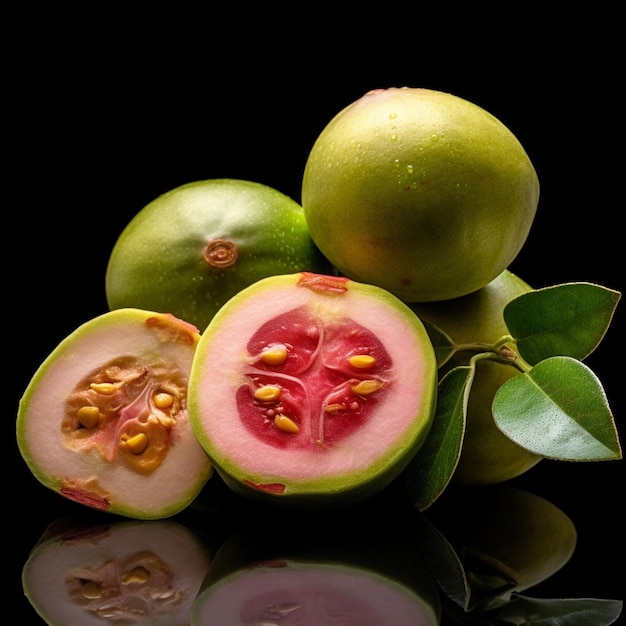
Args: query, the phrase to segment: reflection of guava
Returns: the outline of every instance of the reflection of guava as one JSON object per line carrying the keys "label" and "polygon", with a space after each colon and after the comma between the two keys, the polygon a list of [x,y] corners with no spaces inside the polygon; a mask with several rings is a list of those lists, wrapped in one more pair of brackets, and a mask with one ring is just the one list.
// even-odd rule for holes
{"label": "reflection of guava", "polygon": [[340,564],[306,563],[283,561],[259,565],[223,580],[201,596],[195,616],[195,624],[244,624],[254,626],[261,624],[286,625],[313,624],[317,626],[331,626],[337,624],[346,624],[362,626],[379,626],[384,623],[400,626],[438,625],[433,609],[408,590],[376,573]]}
{"label": "reflection of guava", "polygon": [[559,571],[570,559],[576,547],[577,535],[574,524],[566,514],[551,502],[535,494],[506,485],[493,485],[476,487],[459,487],[447,493],[428,511],[427,515],[456,551],[465,569],[471,589],[473,605],[507,599],[512,592],[520,592],[535,586]]}
{"label": "reflection of guava", "polygon": [[342,515],[338,525],[325,523],[327,519],[313,513],[296,516],[286,515],[281,508],[279,513],[258,511],[218,549],[192,611],[192,625],[202,626],[206,624],[243,625],[309,625],[322,626],[340,624],[355,626],[433,626],[440,623],[440,600],[436,586],[420,555],[406,537],[402,520],[394,516],[395,532],[390,532],[388,523],[364,519],[357,510]]}
{"label": "reflection of guava", "polygon": [[302,204],[310,233],[317,246],[341,273],[355,280],[381,286],[407,302],[425,302],[459,297],[483,287],[509,266],[526,240],[537,209],[539,190],[538,178],[529,157],[512,132],[490,113],[463,98],[433,90],[404,87],[372,90],[341,110],[320,133],[308,156],[302,183]]}
{"label": "reflection of guava", "polygon": [[187,528],[176,522],[168,520],[149,522],[132,521],[64,528],[54,534],[47,533],[32,551],[23,569],[23,587],[26,595],[37,612],[47,623],[60,626],[74,624],[82,626],[109,624],[129,626],[178,626],[189,623],[190,608],[210,564],[211,552]]}
{"label": "reflection of guava", "polygon": [[[491,407],[495,393],[503,383],[520,372],[517,368],[489,360],[479,360],[477,364],[468,403],[466,428],[461,455],[453,479],[456,483],[477,484],[492,484],[507,480],[523,473],[538,463],[543,458],[520,447],[500,431],[494,422]],[[410,305],[420,318],[436,326],[447,334],[456,344],[475,343],[492,344],[508,333],[502,310],[511,299],[531,290],[529,285],[510,271],[506,270],[481,290],[454,300]],[[441,375],[453,367],[467,364],[475,352],[461,352],[442,368]],[[514,349],[516,344],[509,342],[509,346]]]}

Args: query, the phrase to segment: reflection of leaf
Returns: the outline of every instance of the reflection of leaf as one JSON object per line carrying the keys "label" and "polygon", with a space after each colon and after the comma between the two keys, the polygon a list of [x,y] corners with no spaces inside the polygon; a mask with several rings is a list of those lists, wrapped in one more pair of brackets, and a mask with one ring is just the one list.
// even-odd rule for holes
{"label": "reflection of leaf", "polygon": [[509,600],[513,591],[519,584],[514,571],[498,558],[468,546],[464,546],[462,562],[469,582],[470,592],[469,610],[501,605]]}
{"label": "reflection of leaf", "polygon": [[438,368],[441,368],[451,357],[454,353],[454,343],[448,335],[436,326],[424,320],[421,320],[428,334],[434,349]]}
{"label": "reflection of leaf", "polygon": [[414,505],[420,510],[426,509],[440,496],[448,484],[458,462],[465,428],[465,417],[468,398],[475,371],[474,366],[460,366],[449,371],[439,382],[437,405],[432,427],[424,444],[407,468],[405,474],[409,496],[413,498]]}
{"label": "reflection of leaf", "polygon": [[416,511],[411,517],[418,548],[438,585],[446,597],[464,610],[468,607],[470,591],[464,569],[457,554],[445,537],[423,514]]}
{"label": "reflection of leaf", "polygon": [[522,447],[542,456],[555,459],[575,461],[608,460],[621,458],[621,450],[613,417],[603,389],[595,374],[585,365],[572,357],[552,357],[539,363],[528,372],[509,379],[497,391],[492,405],[494,419],[498,427],[511,439]]}
{"label": "reflection of leaf", "polygon": [[445,618],[441,623],[446,625],[453,624],[460,626],[513,626],[518,623],[498,619],[498,617],[494,615],[494,611],[476,611],[466,612],[461,608],[450,602],[446,602],[444,597],[443,610]]}
{"label": "reflection of leaf", "polygon": [[524,359],[532,365],[552,356],[568,356],[581,360],[593,352],[604,336],[609,326],[621,295],[619,292],[598,285],[587,283],[568,283],[531,291],[519,296],[508,303],[503,312],[505,322],[509,331],[516,341],[517,348]]}
{"label": "reflection of leaf", "polygon": [[503,620],[507,623],[518,625],[565,626],[607,626],[614,623],[620,615],[623,607],[623,602],[618,600],[586,598],[578,599],[541,599],[522,596],[517,596],[514,600],[495,612],[498,618]]}

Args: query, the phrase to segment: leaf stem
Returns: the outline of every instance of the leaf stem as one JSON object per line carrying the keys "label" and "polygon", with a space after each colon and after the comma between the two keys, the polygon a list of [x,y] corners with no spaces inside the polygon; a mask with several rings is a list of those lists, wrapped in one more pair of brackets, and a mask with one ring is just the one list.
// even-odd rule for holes
{"label": "leaf stem", "polygon": [[529,371],[531,367],[520,355],[507,344],[516,342],[511,335],[503,335],[499,340],[492,344],[478,342],[472,343],[455,344],[453,347],[453,353],[462,352],[471,352],[475,353],[471,359],[474,363],[479,360],[488,359],[503,364],[514,366],[523,373]]}

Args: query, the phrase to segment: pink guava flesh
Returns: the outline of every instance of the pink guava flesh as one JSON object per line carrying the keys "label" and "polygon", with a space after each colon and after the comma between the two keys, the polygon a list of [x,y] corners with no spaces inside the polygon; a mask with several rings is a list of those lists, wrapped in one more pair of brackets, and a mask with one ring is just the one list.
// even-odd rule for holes
{"label": "pink guava flesh", "polygon": [[[392,366],[390,355],[372,332],[348,318],[338,319],[326,324],[315,318],[315,313],[307,307],[298,307],[267,322],[252,337],[248,343],[248,353],[253,366],[247,374],[249,383],[240,387],[237,393],[237,403],[241,420],[250,431],[261,440],[277,448],[298,448],[333,444],[358,429],[370,418],[378,403],[377,397],[383,394],[391,379],[389,372]],[[287,353],[286,361],[278,365],[266,364],[261,356],[268,346],[285,346]],[[277,399],[255,399],[255,390],[276,389]],[[291,430],[281,429],[275,422],[277,416],[285,416],[295,427]],[[351,364],[350,357],[357,358],[367,355],[367,368]]]}

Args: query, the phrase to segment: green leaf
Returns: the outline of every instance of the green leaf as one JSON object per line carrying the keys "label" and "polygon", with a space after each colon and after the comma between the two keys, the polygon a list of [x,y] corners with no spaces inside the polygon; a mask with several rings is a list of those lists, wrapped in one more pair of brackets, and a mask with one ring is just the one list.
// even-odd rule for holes
{"label": "green leaf", "polygon": [[421,320],[428,334],[434,349],[438,368],[440,368],[451,358],[454,353],[455,344],[451,338],[443,331],[431,323],[424,320]]}
{"label": "green leaf", "polygon": [[433,424],[426,440],[417,454],[409,464],[405,471],[405,477],[408,493],[416,507],[422,511],[429,507],[445,490],[458,463],[465,429],[465,420],[468,398],[475,371],[474,366],[459,366],[446,373],[439,382],[437,406]]}
{"label": "green leaf", "polygon": [[522,596],[518,596],[515,600],[497,611],[497,617],[515,625],[540,626],[608,626],[616,622],[622,612],[623,602],[618,600],[585,598],[561,599],[541,599]]}
{"label": "green leaf", "polygon": [[554,459],[575,461],[612,460],[620,459],[622,455],[614,420],[604,391],[599,380],[587,366],[572,357],[552,357],[539,363],[527,373],[515,376],[504,383],[496,392],[492,406],[494,422],[507,436],[523,448],[542,456]]}
{"label": "green leaf", "polygon": [[529,364],[534,365],[551,356],[569,356],[582,361],[598,346],[609,327],[619,300],[621,296],[620,292],[594,284],[580,282],[563,284],[536,290],[523,294],[512,300],[505,307],[503,313],[505,322],[510,333],[515,339],[519,353]]}

